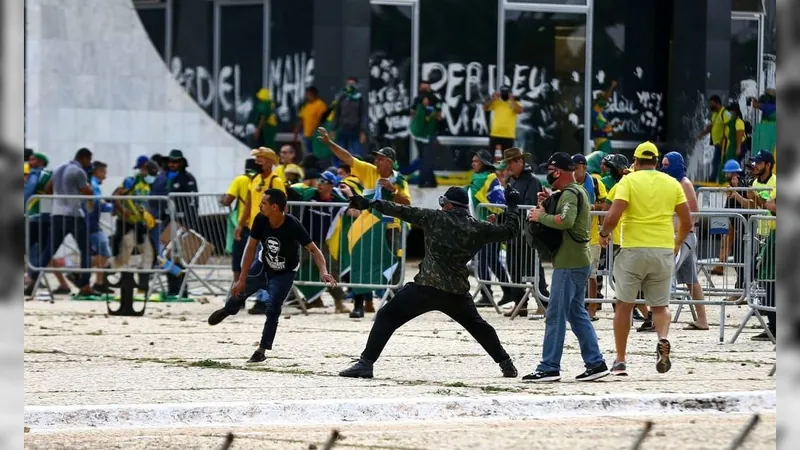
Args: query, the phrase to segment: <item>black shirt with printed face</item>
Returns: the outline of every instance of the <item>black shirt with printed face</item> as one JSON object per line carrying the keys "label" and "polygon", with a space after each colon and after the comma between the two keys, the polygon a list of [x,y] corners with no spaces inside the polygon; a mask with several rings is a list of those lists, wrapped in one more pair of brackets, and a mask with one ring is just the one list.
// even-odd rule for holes
{"label": "black shirt with printed face", "polygon": [[255,217],[250,234],[250,238],[257,240],[262,244],[261,260],[268,276],[297,271],[300,260],[300,246],[304,247],[312,242],[308,233],[294,216],[286,213],[284,223],[279,228],[273,228],[265,216],[260,213]]}

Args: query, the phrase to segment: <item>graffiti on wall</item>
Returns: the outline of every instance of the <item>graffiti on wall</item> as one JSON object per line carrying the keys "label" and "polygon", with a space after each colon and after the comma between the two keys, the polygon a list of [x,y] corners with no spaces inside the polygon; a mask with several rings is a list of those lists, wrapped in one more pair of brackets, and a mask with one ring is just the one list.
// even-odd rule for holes
{"label": "graffiti on wall", "polygon": [[214,102],[218,101],[221,119],[220,124],[225,130],[239,139],[243,139],[252,134],[255,128],[253,124],[248,122],[253,106],[253,97],[251,93],[242,92],[240,65],[222,66],[217,74],[203,66],[190,67],[184,66],[180,57],[173,57],[171,61],[171,73],[178,83],[197,103],[201,107],[210,113]]}
{"label": "graffiti on wall", "polygon": [[[664,93],[656,92],[641,90],[635,92],[635,97],[629,98],[623,95],[616,89],[608,102],[606,109],[604,113],[609,120],[615,133],[622,133],[655,138],[663,131],[664,111],[663,112]],[[603,86],[609,83],[603,70],[599,70],[595,76],[596,83]],[[641,68],[637,67],[633,74],[636,78],[641,79],[644,73]],[[592,95],[596,95],[602,91],[596,90]]]}
{"label": "graffiti on wall", "polygon": [[368,97],[368,108],[370,135],[389,140],[404,138],[408,137],[409,111],[411,102],[409,86],[407,80],[410,73],[407,60],[401,70],[393,60],[382,58],[372,58],[370,62],[370,77]]}
{"label": "graffiti on wall", "polygon": [[276,114],[281,131],[291,131],[296,121],[297,113],[304,100],[304,94],[306,87],[312,85],[314,80],[314,59],[305,52],[298,52],[271,59],[268,68],[268,86],[276,105]]}

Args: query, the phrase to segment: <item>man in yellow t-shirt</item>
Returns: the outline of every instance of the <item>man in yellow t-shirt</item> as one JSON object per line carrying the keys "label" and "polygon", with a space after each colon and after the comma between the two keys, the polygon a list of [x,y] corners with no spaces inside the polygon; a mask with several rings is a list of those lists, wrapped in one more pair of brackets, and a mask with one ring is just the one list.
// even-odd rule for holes
{"label": "man in yellow t-shirt", "polygon": [[521,105],[510,92],[509,86],[503,86],[499,92],[495,92],[484,104],[484,110],[493,113],[491,123],[489,146],[489,152],[496,156],[505,149],[513,147],[516,136],[517,116],[524,111]]}
{"label": "man in yellow t-shirt", "polygon": [[313,138],[316,128],[322,125],[322,117],[327,109],[327,105],[319,96],[319,92],[315,86],[308,86],[305,91],[305,102],[298,113],[298,121],[295,126],[294,133],[294,141],[298,142],[298,134],[302,128],[303,134],[303,140],[306,154],[311,154],[313,146]]}
{"label": "man in yellow t-shirt", "polygon": [[[273,150],[265,147],[260,147],[252,150],[250,155],[255,158],[255,163],[259,169],[259,173],[252,178],[249,184],[247,198],[234,235],[234,239],[246,242],[255,217],[259,214],[261,201],[265,191],[269,189],[278,189],[286,193],[286,187],[282,179],[273,171],[273,167],[279,163],[279,158]],[[259,294],[256,298],[256,304],[247,312],[251,314],[266,314],[266,297]],[[261,271],[260,262],[256,261],[249,270],[256,272]]]}
{"label": "man in yellow t-shirt", "polygon": [[711,139],[710,143],[714,146],[714,152],[712,162],[712,169],[708,176],[707,181],[713,182],[717,182],[719,168],[721,167],[722,156],[724,151],[722,144],[726,127],[731,117],[730,113],[727,110],[722,104],[721,98],[717,95],[713,95],[709,97],[708,106],[710,111],[709,122],[697,138],[699,140],[705,136],[711,134]]}
{"label": "man in yellow t-shirt", "polygon": [[[634,171],[623,177],[615,187],[614,200],[600,232],[601,242],[607,245],[610,232],[620,223],[621,250],[614,261],[614,274],[617,303],[614,322],[614,328],[617,356],[611,374],[619,375],[628,374],[625,361],[631,314],[640,288],[644,293],[646,304],[651,308],[653,321],[658,337],[656,370],[661,374],[670,370],[670,344],[667,338],[671,319],[669,308],[672,279],[675,267],[675,257],[692,228],[692,220],[685,193],[679,182],[672,177],[656,170],[659,158],[658,148],[651,141],[639,144],[634,153]],[[673,218],[674,213],[678,215],[680,225],[676,233]]]}
{"label": "man in yellow t-shirt", "polygon": [[[237,220],[236,224],[240,223],[246,209],[246,203],[249,192],[249,186],[252,179],[260,169],[252,157],[245,162],[245,173],[234,178],[225,194],[220,202],[224,206],[229,207],[236,201]],[[237,280],[241,271],[241,261],[246,243],[249,236],[249,232],[243,229],[241,235],[241,239],[234,239],[232,257],[232,269],[234,276],[234,280]]]}

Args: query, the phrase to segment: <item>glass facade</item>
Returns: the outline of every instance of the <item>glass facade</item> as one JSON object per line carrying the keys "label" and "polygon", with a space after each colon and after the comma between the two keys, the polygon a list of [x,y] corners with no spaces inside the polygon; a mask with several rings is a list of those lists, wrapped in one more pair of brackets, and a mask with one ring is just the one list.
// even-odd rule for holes
{"label": "glass facade", "polygon": [[[555,151],[584,152],[586,116],[595,96],[617,82],[603,112],[612,125],[612,147],[628,151],[643,140],[665,141],[673,5],[668,2],[641,2],[637,0],[372,0],[368,82],[362,83],[368,100],[370,147],[392,146],[397,150],[401,166],[411,162],[416,154],[408,136],[408,110],[420,80],[426,79],[444,102],[437,144],[437,170],[468,170],[472,151],[487,147],[493,118],[482,106],[501,84],[507,84],[525,108],[517,123],[516,142],[541,162]],[[139,8],[139,16],[158,53],[170,57],[169,66],[176,79],[208,114],[216,119],[228,132],[247,143],[253,127],[249,116],[257,90],[268,86],[277,107],[279,141],[291,139],[306,87],[314,83],[313,29],[315,0],[212,0],[199,5],[189,0],[168,0],[160,8]],[[763,84],[769,86],[774,67],[774,38],[763,40],[760,35],[774,33],[774,17],[759,18],[761,1],[742,1],[733,2],[742,12],[734,12],[731,24],[731,98],[739,98]],[[591,60],[591,72],[587,74],[587,51]],[[767,0],[767,16],[775,0]]]}

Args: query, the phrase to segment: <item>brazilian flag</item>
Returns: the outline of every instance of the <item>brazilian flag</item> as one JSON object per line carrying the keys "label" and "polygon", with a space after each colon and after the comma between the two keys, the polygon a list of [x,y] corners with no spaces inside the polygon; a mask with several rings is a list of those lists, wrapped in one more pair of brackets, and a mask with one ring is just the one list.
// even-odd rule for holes
{"label": "brazilian flag", "polygon": [[[365,210],[353,223],[347,233],[347,245],[351,256],[350,265],[350,279],[351,283],[370,284],[386,284],[391,280],[393,272],[398,269],[399,261],[397,256],[393,254],[386,238],[386,227],[382,220],[382,215],[376,211]],[[352,293],[357,294],[367,293],[375,290],[368,288],[353,288]]]}

